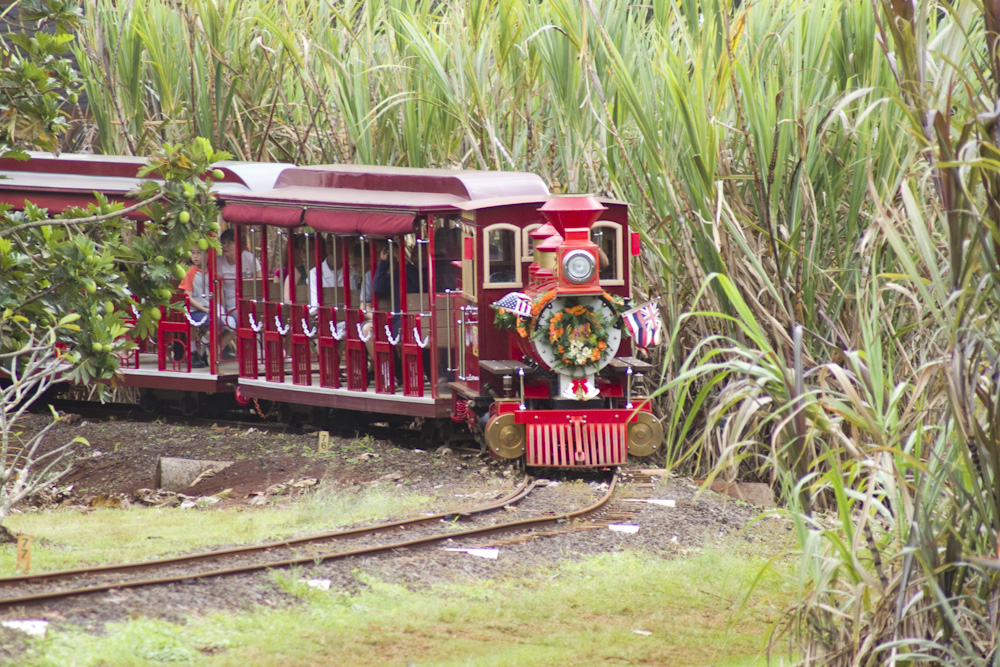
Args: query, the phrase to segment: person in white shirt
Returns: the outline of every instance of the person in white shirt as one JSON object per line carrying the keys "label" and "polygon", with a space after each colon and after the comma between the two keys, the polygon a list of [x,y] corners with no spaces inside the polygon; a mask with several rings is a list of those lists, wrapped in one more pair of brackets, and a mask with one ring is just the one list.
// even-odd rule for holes
{"label": "person in white shirt", "polygon": [[[317,288],[316,289],[318,271],[322,270],[322,288],[344,286],[344,272],[334,247],[333,236],[328,236],[326,242],[326,256],[323,262],[309,271],[308,282],[310,314],[315,314],[318,307]],[[348,282],[350,290],[361,290],[362,282],[361,277],[354,267],[348,265]],[[355,308],[359,304],[353,304]],[[324,304],[328,306],[334,304]]]}

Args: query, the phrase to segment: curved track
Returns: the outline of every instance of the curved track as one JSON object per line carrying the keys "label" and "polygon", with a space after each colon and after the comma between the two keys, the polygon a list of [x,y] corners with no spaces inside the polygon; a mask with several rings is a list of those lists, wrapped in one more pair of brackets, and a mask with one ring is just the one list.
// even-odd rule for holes
{"label": "curved track", "polygon": [[[311,563],[315,563],[355,556],[367,556],[399,549],[425,546],[444,541],[565,523],[571,519],[584,517],[605,507],[616,491],[617,475],[612,473],[607,493],[598,501],[584,508],[559,515],[489,525],[460,531],[440,532],[418,538],[331,552],[289,555],[283,558],[245,562],[248,556],[267,555],[276,550],[287,550],[307,544],[368,536],[394,529],[404,529],[433,521],[457,519],[496,510],[523,499],[532,491],[537,483],[525,481],[509,496],[474,508],[442,513],[368,527],[313,535],[270,543],[198,553],[151,561],[58,571],[16,577],[0,578],[0,589],[20,589],[18,595],[0,598],[0,606],[7,607],[20,604],[117,589],[170,583]],[[168,572],[158,576],[81,585],[76,582],[110,574],[164,571]],[[177,565],[230,559],[238,562],[220,567],[214,562],[212,569],[174,573],[168,571]],[[69,582],[69,587],[48,587],[43,591],[24,592],[22,588],[61,582]]]}

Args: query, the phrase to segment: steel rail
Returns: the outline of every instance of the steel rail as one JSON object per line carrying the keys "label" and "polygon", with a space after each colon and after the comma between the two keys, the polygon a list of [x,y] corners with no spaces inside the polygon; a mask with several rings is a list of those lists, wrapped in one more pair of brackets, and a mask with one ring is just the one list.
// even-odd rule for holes
{"label": "steel rail", "polygon": [[188,573],[152,579],[98,585],[69,590],[45,592],[31,595],[0,599],[0,607],[111,590],[180,582],[243,573],[258,570],[286,567],[310,563],[315,564],[355,556],[370,555],[418,546],[423,546],[449,540],[510,531],[523,528],[565,523],[571,519],[584,517],[604,507],[612,497],[616,489],[617,481],[616,469],[613,473],[608,489],[603,497],[591,505],[582,509],[556,516],[529,519],[388,544],[345,551],[293,558],[195,573]]}
{"label": "steel rail", "polygon": [[251,554],[279,547],[287,547],[313,542],[328,541],[344,537],[375,533],[401,526],[415,525],[440,519],[456,518],[491,511],[521,500],[533,490],[538,483],[525,478],[519,486],[508,496],[480,506],[389,522],[372,526],[353,528],[348,530],[316,534],[242,547],[206,551],[152,560],[55,571],[0,578],[0,588],[55,580],[91,574],[132,571],[199,560],[205,560],[239,554]]}

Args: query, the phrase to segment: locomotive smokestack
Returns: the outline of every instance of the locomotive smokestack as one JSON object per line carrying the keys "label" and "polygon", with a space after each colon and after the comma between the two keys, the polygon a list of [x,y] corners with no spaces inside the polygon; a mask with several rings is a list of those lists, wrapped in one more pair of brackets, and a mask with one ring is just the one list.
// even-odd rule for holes
{"label": "locomotive smokestack", "polygon": [[558,240],[555,265],[553,271],[557,278],[557,294],[600,294],[599,277],[599,248],[590,238],[590,228],[607,209],[596,198],[589,196],[552,197],[539,209],[559,233],[537,244],[539,251],[546,250]]}
{"label": "locomotive smokestack", "polygon": [[568,196],[566,197],[554,197],[550,199],[539,209],[556,229],[560,236],[567,238],[566,229],[584,229],[589,230],[593,224],[607,208],[601,204],[593,196]]}

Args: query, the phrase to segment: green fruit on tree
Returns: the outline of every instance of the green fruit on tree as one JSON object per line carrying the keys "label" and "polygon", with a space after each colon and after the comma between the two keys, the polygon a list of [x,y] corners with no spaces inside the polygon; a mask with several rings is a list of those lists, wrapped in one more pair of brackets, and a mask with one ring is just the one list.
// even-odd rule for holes
{"label": "green fruit on tree", "polygon": [[207,226],[210,231],[217,231],[221,228],[220,227],[219,223],[214,221],[210,223]]}
{"label": "green fruit on tree", "polygon": [[169,300],[174,292],[168,288],[161,288],[157,290],[158,296],[163,300]]}
{"label": "green fruit on tree", "polygon": [[85,291],[90,294],[94,294],[96,292],[97,288],[96,284],[93,281],[89,280],[84,283]]}
{"label": "green fruit on tree", "polygon": [[197,245],[200,250],[205,251],[209,248],[209,243],[207,239],[203,238],[198,240]]}
{"label": "green fruit on tree", "polygon": [[220,180],[224,178],[225,176],[224,172],[220,169],[214,169],[212,172],[212,177],[216,180]]}
{"label": "green fruit on tree", "polygon": [[103,350],[103,345],[99,342],[94,341],[92,345],[92,351],[96,354],[100,354]]}
{"label": "green fruit on tree", "polygon": [[110,300],[106,300],[104,304],[104,307],[106,314],[111,314],[114,310],[114,305],[112,301]]}
{"label": "green fruit on tree", "polygon": [[150,311],[150,315],[153,321],[156,322],[160,321],[162,315],[159,308],[155,308]]}
{"label": "green fruit on tree", "polygon": [[113,345],[109,343],[105,343],[102,347],[105,353],[109,353],[113,351]]}
{"label": "green fruit on tree", "polygon": [[186,270],[184,266],[180,264],[174,264],[173,270],[175,277],[179,280],[183,280],[186,275]]}
{"label": "green fruit on tree", "polygon": [[78,102],[79,97],[77,93],[76,92],[72,92],[68,95],[67,99],[68,99],[70,103],[75,104]]}
{"label": "green fruit on tree", "polygon": [[154,263],[159,264],[160,264],[164,263],[165,259],[162,255],[159,255],[154,258]]}
{"label": "green fruit on tree", "polygon": [[178,217],[179,221],[183,224],[189,223],[191,216],[187,211],[182,211]]}

